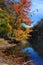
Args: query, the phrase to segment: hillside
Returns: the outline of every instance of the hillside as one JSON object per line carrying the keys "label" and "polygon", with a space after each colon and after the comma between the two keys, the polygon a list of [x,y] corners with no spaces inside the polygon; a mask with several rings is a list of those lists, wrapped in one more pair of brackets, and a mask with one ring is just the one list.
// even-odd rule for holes
{"label": "hillside", "polygon": [[33,30],[35,30],[31,33],[29,34],[32,34],[32,38],[31,36],[29,40],[33,48],[37,51],[39,55],[43,57],[43,19],[41,19],[37,25],[33,27]]}

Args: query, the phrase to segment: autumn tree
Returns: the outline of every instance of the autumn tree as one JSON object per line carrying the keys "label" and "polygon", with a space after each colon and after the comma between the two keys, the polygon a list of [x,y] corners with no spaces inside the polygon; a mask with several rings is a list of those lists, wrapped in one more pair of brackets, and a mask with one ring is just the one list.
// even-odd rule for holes
{"label": "autumn tree", "polygon": [[[31,10],[29,8],[31,4],[31,2],[26,0],[20,0],[20,3],[17,2],[11,2],[7,4],[7,2],[4,3],[6,5],[7,8],[6,9],[4,9],[5,7],[4,6],[2,10],[0,10],[0,12],[1,13],[0,16],[3,16],[1,17],[2,20],[4,20],[2,21],[0,20],[2,22],[2,24],[1,24],[3,26],[2,24],[5,24],[6,25],[7,33],[9,33],[11,35],[12,34],[13,35],[14,39],[19,40],[21,41],[22,40],[26,39],[28,36],[30,36],[30,35],[28,35],[29,32],[33,31],[29,29],[24,27],[22,24],[22,23],[25,23],[25,24],[30,25],[31,24],[31,21],[30,18],[26,15],[29,14],[29,10]],[[4,2],[5,0],[2,1]],[[3,11],[3,9],[5,10]],[[4,17],[4,19],[2,17]],[[3,23],[3,21],[5,22]],[[4,13],[4,12],[6,12]],[[5,14],[3,15],[3,14]],[[5,16],[7,16],[5,17]],[[6,21],[6,20],[8,20]],[[12,11],[11,11],[12,10]],[[3,12],[3,13],[2,12]],[[10,15],[9,14],[10,14]],[[8,19],[7,19],[8,18]],[[7,23],[7,24],[6,24]]]}
{"label": "autumn tree", "polygon": [[[32,32],[32,30],[28,28],[25,28],[22,24],[24,23],[24,24],[26,24],[26,25],[31,25],[32,22],[31,21],[30,19],[29,16],[27,16],[29,14],[29,11],[30,11],[31,1],[28,1],[28,0],[20,0],[20,2],[17,2],[15,1],[13,2],[12,0],[11,2],[8,2],[6,0],[0,0],[0,2],[1,4],[0,4],[0,34],[2,34],[3,37],[7,35],[8,39],[10,38],[12,40],[20,41],[21,42],[27,39],[27,38],[31,36],[29,33]],[[22,46],[19,45],[19,46],[17,46],[15,48],[10,48],[13,49],[13,52],[15,50],[14,54],[15,53],[15,55],[18,53],[15,53],[15,52],[17,52],[17,51],[19,52],[22,49]]]}

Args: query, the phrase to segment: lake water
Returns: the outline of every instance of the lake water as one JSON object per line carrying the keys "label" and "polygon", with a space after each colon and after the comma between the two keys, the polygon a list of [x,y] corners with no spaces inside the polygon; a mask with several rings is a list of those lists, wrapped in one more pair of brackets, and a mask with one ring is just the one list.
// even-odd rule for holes
{"label": "lake water", "polygon": [[26,52],[30,52],[31,53],[27,55],[30,56],[32,57],[32,61],[34,64],[35,65],[43,65],[43,58],[41,58],[38,54],[33,48],[29,47],[27,48],[26,48],[21,51],[22,53]]}

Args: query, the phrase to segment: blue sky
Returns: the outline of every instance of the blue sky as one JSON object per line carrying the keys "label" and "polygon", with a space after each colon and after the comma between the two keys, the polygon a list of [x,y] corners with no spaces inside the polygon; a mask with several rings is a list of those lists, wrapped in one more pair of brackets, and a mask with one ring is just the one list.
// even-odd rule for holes
{"label": "blue sky", "polygon": [[[37,24],[40,19],[43,18],[43,0],[31,0],[32,2],[31,11],[30,11],[32,15],[31,19],[33,22],[34,23],[30,26],[28,26],[24,24],[25,27],[32,27]],[[38,8],[38,12],[36,11]]]}
{"label": "blue sky", "polygon": [[[33,22],[34,23],[30,26],[26,26],[28,25],[22,24],[26,27],[32,27],[37,24],[39,20],[43,18],[43,0],[31,0],[32,2],[31,11],[30,12],[32,15],[32,17],[30,17]],[[8,1],[12,1],[14,0],[6,0]],[[20,0],[16,0],[14,1],[19,1]],[[38,8],[38,12],[36,11]]]}

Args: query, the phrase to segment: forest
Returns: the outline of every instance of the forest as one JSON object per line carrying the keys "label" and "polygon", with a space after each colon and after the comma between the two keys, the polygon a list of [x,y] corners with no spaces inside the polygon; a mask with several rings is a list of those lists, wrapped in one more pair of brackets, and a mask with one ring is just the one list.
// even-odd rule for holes
{"label": "forest", "polygon": [[31,28],[28,28],[24,26],[22,25],[25,24],[29,26],[31,26],[31,25],[33,22],[30,17],[32,15],[29,15],[31,10],[30,8],[32,5],[32,4],[31,0],[22,0],[18,1],[14,0],[15,1],[11,0],[0,0],[0,65],[35,65],[32,61],[32,57],[28,55],[32,54],[31,53],[27,51],[26,52],[22,52],[23,49],[31,47],[38,53],[40,57],[43,57],[43,19],[40,20],[38,24]]}

